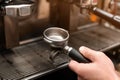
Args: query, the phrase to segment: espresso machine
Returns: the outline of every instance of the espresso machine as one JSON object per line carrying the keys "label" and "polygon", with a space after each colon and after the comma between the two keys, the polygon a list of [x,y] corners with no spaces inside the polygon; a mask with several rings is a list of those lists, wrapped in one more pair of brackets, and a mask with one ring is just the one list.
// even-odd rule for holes
{"label": "espresso machine", "polygon": [[[78,50],[79,46],[86,46],[92,48],[92,49],[102,51],[108,54],[108,56],[113,57],[116,61],[116,57],[120,58],[117,53],[119,53],[120,41],[119,37],[120,31],[119,33],[120,18],[118,15],[105,11],[103,7],[103,2],[105,5],[105,0],[0,0],[0,62],[0,79],[31,80],[33,80],[47,74],[49,74],[58,70],[62,68],[62,69],[66,68],[68,62],[70,58],[64,54],[60,54],[56,56],[56,53],[51,56],[56,59],[56,63],[54,65],[54,62],[49,58],[50,54],[54,52],[53,48],[43,41],[43,34],[44,30],[50,27],[59,27],[69,31],[70,35],[70,39],[68,44]],[[115,29],[110,29],[102,25],[107,21],[115,27]],[[69,80],[74,79],[69,76],[75,76],[73,75],[69,75],[69,71],[63,70],[63,71],[60,75],[64,75],[68,74],[66,80],[69,78]],[[98,16],[100,18],[94,22],[91,21],[90,18],[91,13]],[[46,75],[44,80],[49,80],[49,76],[47,79]],[[54,76],[58,74],[59,72],[52,75]],[[41,78],[37,80],[42,80]],[[106,20],[106,21],[103,21],[103,19]],[[110,0],[108,1],[112,1],[114,0]],[[112,2],[107,2],[110,3]],[[50,79],[53,80],[55,79]],[[65,79],[60,79],[63,80]]]}

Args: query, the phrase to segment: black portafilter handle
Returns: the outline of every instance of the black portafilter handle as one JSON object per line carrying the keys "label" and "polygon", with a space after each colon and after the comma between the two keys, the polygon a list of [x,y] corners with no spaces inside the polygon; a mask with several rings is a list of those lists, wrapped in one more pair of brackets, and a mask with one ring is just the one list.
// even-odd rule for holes
{"label": "black portafilter handle", "polygon": [[71,47],[67,46],[64,48],[68,53],[68,56],[72,58],[74,60],[81,63],[90,63],[91,61],[83,56],[82,54],[75,49]]}

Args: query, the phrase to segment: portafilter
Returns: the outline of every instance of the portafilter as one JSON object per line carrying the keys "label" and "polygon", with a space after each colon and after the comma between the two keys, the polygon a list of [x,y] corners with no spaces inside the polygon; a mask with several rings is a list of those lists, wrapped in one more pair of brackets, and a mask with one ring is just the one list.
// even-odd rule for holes
{"label": "portafilter", "polygon": [[45,41],[50,44],[50,46],[54,47],[55,48],[60,48],[64,50],[65,50],[69,57],[73,58],[71,59],[78,61],[76,62],[81,62],[86,63],[91,62],[87,59],[80,53],[75,49],[71,47],[68,46],[68,43],[69,35],[68,31],[62,28],[54,27],[49,27],[51,28],[47,28],[44,32],[43,34],[44,36],[44,41]]}

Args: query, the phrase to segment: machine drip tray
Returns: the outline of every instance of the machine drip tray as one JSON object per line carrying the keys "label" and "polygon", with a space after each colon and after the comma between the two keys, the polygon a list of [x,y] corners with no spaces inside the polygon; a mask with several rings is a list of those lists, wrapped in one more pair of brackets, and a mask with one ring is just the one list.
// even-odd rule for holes
{"label": "machine drip tray", "polygon": [[[54,72],[58,70],[62,69],[66,67],[69,60],[69,57],[66,55],[62,53],[57,56],[56,57],[53,62],[50,58],[50,54],[52,50],[50,46],[41,39],[41,40],[27,44],[19,46],[19,47],[14,48],[10,50],[5,50],[7,51],[0,52],[0,77],[1,79],[10,80],[24,79],[28,79],[36,77],[40,77],[49,73]],[[116,45],[119,46],[120,42],[120,32],[117,31],[109,28],[104,27],[100,25],[96,25],[98,26],[94,26],[83,29],[80,30],[71,34],[69,42],[69,45],[77,49],[77,51],[80,46],[86,46],[95,50],[100,50],[105,52],[107,52],[103,50],[108,50],[110,49],[106,49],[109,47],[111,48],[109,53],[111,54],[112,52],[112,47],[109,46],[111,46],[117,44],[119,45]],[[118,47],[117,48],[118,52],[119,51],[119,47]],[[116,47],[115,45],[114,48]],[[41,80],[40,78],[39,80]]]}

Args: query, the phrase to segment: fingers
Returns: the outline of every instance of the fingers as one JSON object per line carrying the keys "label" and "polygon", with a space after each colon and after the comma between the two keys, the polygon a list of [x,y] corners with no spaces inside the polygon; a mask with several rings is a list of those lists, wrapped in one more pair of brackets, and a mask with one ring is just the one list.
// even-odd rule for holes
{"label": "fingers", "polygon": [[70,69],[74,71],[75,73],[79,74],[79,71],[77,70],[81,69],[79,66],[80,64],[73,60],[71,60],[69,64]]}
{"label": "fingers", "polygon": [[85,80],[83,78],[78,75],[78,79],[76,80]]}
{"label": "fingers", "polygon": [[[92,68],[92,64],[90,62],[89,64],[82,63],[79,63],[73,60],[71,60],[69,64],[70,69],[74,71],[76,73],[80,75],[83,75],[87,73],[85,72],[89,72],[91,69]],[[90,64],[91,64],[91,65],[88,65]],[[88,68],[88,66],[89,66],[89,67]]]}
{"label": "fingers", "polygon": [[93,62],[89,63],[79,63],[73,60],[70,61],[69,66],[71,69],[72,70],[76,73],[80,75],[84,75],[88,72],[91,72],[92,68],[94,68],[95,64],[93,63],[99,61],[100,57],[101,57],[99,53],[101,52],[95,51],[86,47],[80,47],[80,49],[79,49],[81,53],[82,55],[83,53],[83,57],[84,56]]}
{"label": "fingers", "polygon": [[[90,69],[92,64],[91,63],[85,64],[87,63],[79,63],[73,60],[71,60],[70,64],[69,62],[69,67],[74,71],[79,74],[82,73],[82,74],[87,71],[90,70],[92,69]],[[80,49],[80,51],[83,55],[84,56],[93,62],[94,62],[98,59],[96,57],[97,55],[97,51],[92,50],[86,47],[80,47],[79,51]],[[91,64],[91,65],[90,66],[90,64]],[[88,66],[89,66],[89,67],[88,68]]]}
{"label": "fingers", "polygon": [[89,59],[93,62],[98,58],[97,55],[98,52],[93,50],[83,46],[79,48],[79,50],[83,55],[84,56]]}

